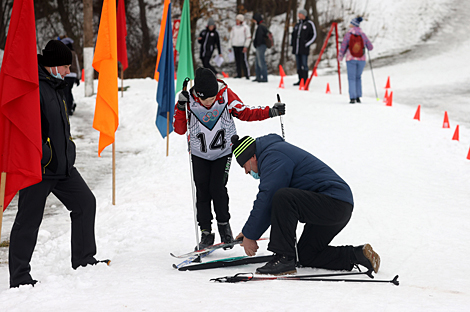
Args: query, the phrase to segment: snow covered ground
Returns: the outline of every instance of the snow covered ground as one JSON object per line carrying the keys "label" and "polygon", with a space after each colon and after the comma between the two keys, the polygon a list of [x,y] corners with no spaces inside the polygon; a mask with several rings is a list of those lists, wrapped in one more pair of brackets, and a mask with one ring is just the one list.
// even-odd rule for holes
{"label": "snow covered ground", "polygon": [[[470,270],[467,260],[470,248],[466,243],[470,235],[467,225],[470,215],[470,160],[466,159],[470,146],[470,109],[465,94],[448,93],[449,101],[440,105],[428,105],[426,98],[430,91],[439,97],[446,97],[445,87],[468,82],[469,70],[464,60],[470,43],[466,40],[431,54],[432,43],[423,46],[421,54],[373,70],[379,97],[383,96],[386,79],[390,75],[394,100],[393,107],[388,107],[376,100],[370,70],[363,74],[365,96],[361,105],[348,105],[346,75],[342,75],[343,95],[338,94],[338,76],[320,71],[311,83],[309,91],[300,91],[291,85],[297,77],[285,77],[285,89],[278,89],[279,77],[270,76],[267,85],[229,78],[225,80],[247,105],[273,105],[277,92],[288,107],[283,120],[286,140],[314,154],[333,168],[351,186],[356,203],[351,222],[333,241],[333,245],[370,243],[382,258],[382,266],[375,279],[389,280],[398,274],[401,285],[282,281],[251,282],[236,284],[221,284],[209,282],[211,278],[256,271],[256,265],[180,273],[170,266],[177,262],[168,252],[183,253],[193,249],[195,241],[189,162],[184,136],[170,134],[170,156],[166,158],[166,144],[155,127],[156,104],[155,100],[156,84],[152,79],[125,80],[125,85],[130,87],[123,98],[119,97],[120,125],[116,135],[116,205],[111,205],[111,147],[105,149],[101,158],[97,157],[98,134],[92,127],[95,97],[85,98],[82,83],[74,92],[78,106],[71,122],[78,153],[76,166],[90,185],[97,199],[96,235],[99,259],[112,258],[112,265],[81,268],[75,271],[70,268],[70,223],[67,210],[51,195],[32,262],[32,276],[41,282],[35,287],[8,288],[8,250],[0,247],[0,311],[185,311],[189,310],[266,311],[364,311],[468,311],[470,304]],[[228,183],[232,228],[235,234],[241,230],[257,193],[257,183],[234,162]],[[238,134],[255,136],[281,132],[280,118],[250,123],[236,120]],[[5,211],[1,240],[7,239],[16,213],[14,204]],[[243,249],[237,245],[233,250],[215,252],[206,260],[243,255]],[[442,129],[444,112],[448,107],[451,129]],[[327,271],[301,267],[297,274],[308,274]],[[460,124],[460,141],[451,140],[456,124]],[[413,119],[418,104],[422,105],[420,122]],[[261,242],[259,255],[267,255],[266,242]],[[333,94],[324,94],[328,82]]]}

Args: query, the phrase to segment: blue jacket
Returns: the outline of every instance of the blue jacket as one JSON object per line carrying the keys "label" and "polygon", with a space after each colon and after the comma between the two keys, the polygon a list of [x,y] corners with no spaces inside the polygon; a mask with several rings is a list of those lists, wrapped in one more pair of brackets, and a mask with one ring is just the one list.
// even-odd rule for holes
{"label": "blue jacket", "polygon": [[256,156],[258,163],[258,171],[260,178],[259,191],[251,212],[249,217],[242,230],[245,237],[255,240],[259,238],[267,230],[271,223],[272,198],[277,191],[282,188],[294,188],[303,190],[307,190],[327,195],[333,198],[349,203],[353,205],[353,198],[351,190],[345,181],[323,162],[311,154],[293,145],[286,142],[277,134],[270,134],[256,139]]}

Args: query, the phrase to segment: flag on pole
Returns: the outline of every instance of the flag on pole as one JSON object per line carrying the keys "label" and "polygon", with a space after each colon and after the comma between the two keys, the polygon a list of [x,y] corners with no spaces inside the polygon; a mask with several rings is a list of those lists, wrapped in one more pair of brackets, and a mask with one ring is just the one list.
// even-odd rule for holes
{"label": "flag on pole", "polygon": [[42,147],[39,87],[34,6],[33,0],[14,0],[0,75],[0,172],[7,172],[4,205],[5,209],[19,190],[42,181],[41,169]]}
{"label": "flag on pole", "polygon": [[[162,48],[159,52],[160,60],[157,71],[159,75],[159,79],[156,99],[158,104],[158,108],[156,120],[156,125],[163,138],[165,138],[167,134],[167,125],[168,111],[169,113],[169,118],[173,119],[175,99],[174,74],[173,45],[172,38],[171,15],[171,0],[165,0],[164,5],[163,17],[167,19],[163,20],[162,18],[163,32],[161,27],[159,42],[161,37],[163,40]],[[173,130],[172,122],[169,122],[169,132],[170,134]]]}
{"label": "flag on pole", "polygon": [[116,0],[104,0],[102,10],[100,23],[93,61],[93,68],[99,73],[98,86],[93,127],[100,132],[98,152],[99,157],[105,147],[113,143],[115,139],[115,132],[119,124],[118,111],[118,87],[117,58],[117,43],[116,20]]}
{"label": "flag on pole", "polygon": [[[160,25],[160,29],[159,36],[157,44],[157,60],[155,70],[154,79],[158,81],[159,81],[159,65],[163,51],[164,47],[163,48],[165,35],[165,29],[167,28],[166,23],[167,25],[167,17],[169,12],[171,16],[171,11],[168,10],[168,7],[171,2],[172,1],[166,0],[164,2],[164,10],[162,15],[162,19]],[[171,22],[171,17],[170,18],[170,24]]]}
{"label": "flag on pole", "polygon": [[121,64],[123,72],[127,69],[128,65],[127,48],[126,43],[127,29],[126,24],[125,7],[124,0],[118,0],[117,17],[117,52],[118,60]]}
{"label": "flag on pole", "polygon": [[176,90],[181,90],[182,88],[183,82],[187,76],[192,80],[194,79],[194,72],[192,52],[191,39],[190,9],[190,0],[185,0],[184,2],[178,36],[176,45],[176,49],[179,53],[179,59],[177,71],[177,75]]}

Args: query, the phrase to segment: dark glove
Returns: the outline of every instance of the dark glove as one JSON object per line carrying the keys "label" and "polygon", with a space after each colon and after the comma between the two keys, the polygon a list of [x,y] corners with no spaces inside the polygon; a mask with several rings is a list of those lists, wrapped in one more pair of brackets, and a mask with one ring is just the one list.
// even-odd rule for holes
{"label": "dark glove", "polygon": [[275,103],[273,107],[269,109],[269,117],[274,117],[282,115],[285,115],[285,103]]}
{"label": "dark glove", "polygon": [[185,110],[186,105],[189,100],[189,92],[187,91],[183,91],[179,94],[178,99],[178,101],[177,108],[182,111],[186,111]]}
{"label": "dark glove", "polygon": [[80,84],[80,79],[75,79],[75,84],[76,82],[77,88]]}

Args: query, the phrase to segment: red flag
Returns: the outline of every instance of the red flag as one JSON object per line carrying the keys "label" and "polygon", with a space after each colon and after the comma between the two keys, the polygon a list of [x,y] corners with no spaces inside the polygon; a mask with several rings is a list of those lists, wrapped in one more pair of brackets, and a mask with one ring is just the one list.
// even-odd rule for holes
{"label": "red flag", "polygon": [[10,23],[0,76],[0,172],[7,172],[4,210],[19,190],[39,182],[42,178],[41,169],[42,147],[39,90],[35,21],[33,0],[14,0]]}
{"label": "red flag", "polygon": [[127,50],[126,41],[127,31],[126,22],[125,9],[124,0],[118,0],[117,17],[117,53],[118,61],[121,63],[123,71],[127,69],[128,65]]}

